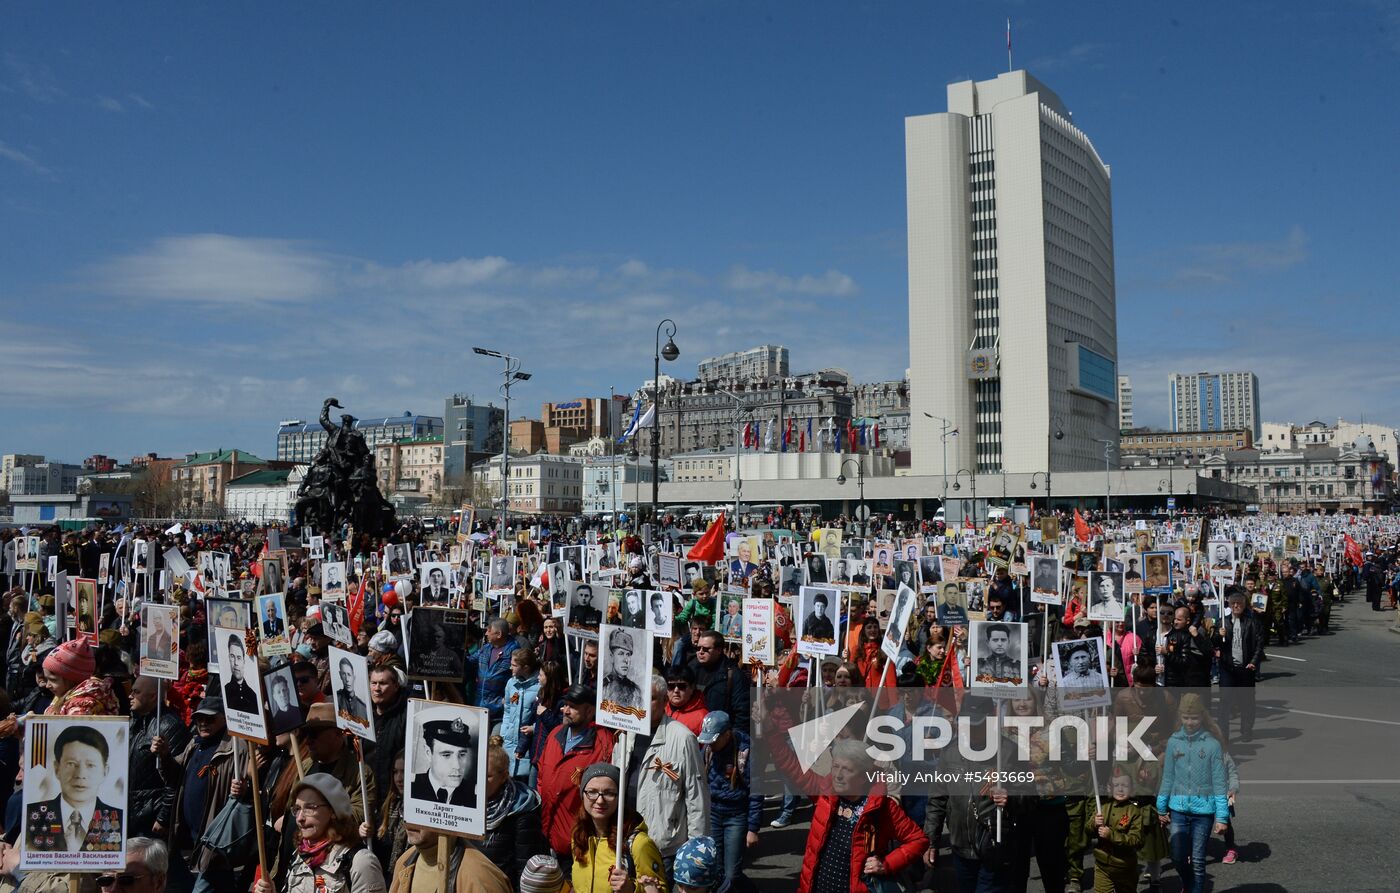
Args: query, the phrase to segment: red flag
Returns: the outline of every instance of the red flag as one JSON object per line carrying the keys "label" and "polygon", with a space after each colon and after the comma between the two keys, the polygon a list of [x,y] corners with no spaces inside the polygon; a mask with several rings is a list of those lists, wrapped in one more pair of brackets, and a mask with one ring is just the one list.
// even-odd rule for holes
{"label": "red flag", "polygon": [[[251,561],[250,573],[256,578],[262,579],[262,572],[261,561]],[[260,558],[265,558],[268,553],[268,547],[265,541],[259,555]]]}
{"label": "red flag", "polygon": [[347,607],[352,635],[357,636],[363,621],[365,592],[369,576],[368,572],[361,575],[360,584],[352,594]]}
{"label": "red flag", "polygon": [[1088,542],[1091,538],[1091,532],[1088,525],[1077,508],[1074,511],[1074,523],[1076,539],[1083,542]]}
{"label": "red flag", "polygon": [[806,434],[805,429],[799,429],[799,452],[805,452],[806,448]]}
{"label": "red flag", "polygon": [[872,428],[873,448],[878,449],[880,446],[880,438],[879,440],[880,431],[878,421]]}
{"label": "red flag", "polygon": [[858,446],[857,437],[858,437],[856,429],[852,420],[848,420],[847,434],[849,445],[849,449],[853,452],[857,451]]}
{"label": "red flag", "polygon": [[725,513],[721,513],[710,525],[705,533],[687,553],[687,560],[715,563],[721,560],[724,554]]}
{"label": "red flag", "polygon": [[1364,562],[1361,548],[1357,542],[1348,534],[1344,534],[1345,554],[1346,559],[1354,566],[1361,567]]}

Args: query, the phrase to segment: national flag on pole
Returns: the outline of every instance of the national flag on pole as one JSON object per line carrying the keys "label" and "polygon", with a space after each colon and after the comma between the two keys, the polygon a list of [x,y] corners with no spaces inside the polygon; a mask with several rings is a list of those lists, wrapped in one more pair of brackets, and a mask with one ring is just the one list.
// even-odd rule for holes
{"label": "national flag on pole", "polygon": [[774,442],[774,430],[775,420],[770,417],[766,424],[761,448],[766,449]]}
{"label": "national flag on pole", "polygon": [[686,560],[714,563],[722,559],[724,555],[725,535],[725,513],[721,512],[719,516],[713,521],[702,536],[689,551],[686,556]]}
{"label": "national flag on pole", "polygon": [[857,450],[857,436],[853,420],[848,419],[846,435],[849,445],[849,449],[853,452]]}
{"label": "national flag on pole", "polygon": [[1006,27],[1006,47],[1009,53],[1012,49],[1011,23],[1009,18],[1007,18]]}
{"label": "national flag on pole", "polygon": [[859,427],[859,446],[867,446],[867,421],[863,419]]}
{"label": "national flag on pole", "polygon": [[1073,517],[1076,539],[1082,542],[1088,542],[1091,537],[1091,532],[1089,526],[1076,507]]}
{"label": "national flag on pole", "polygon": [[639,401],[634,409],[634,416],[628,427],[618,440],[619,444],[623,443],[629,438],[635,435],[640,428],[651,427],[654,421],[655,409],[654,405],[648,408],[645,414],[641,414],[641,405]]}

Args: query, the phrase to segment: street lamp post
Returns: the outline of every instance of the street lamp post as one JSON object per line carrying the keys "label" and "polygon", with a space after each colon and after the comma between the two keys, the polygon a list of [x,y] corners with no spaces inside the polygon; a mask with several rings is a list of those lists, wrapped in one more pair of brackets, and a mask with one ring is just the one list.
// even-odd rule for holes
{"label": "street lamp post", "polygon": [[[659,323],[656,332],[656,349],[654,355],[653,400],[652,406],[654,414],[651,435],[652,492],[651,501],[651,520],[654,525],[658,517],[659,487],[659,459],[660,447],[659,442],[660,420],[659,395],[659,364],[662,357],[669,361],[677,360],[680,351],[674,342],[673,337],[676,332],[676,324],[668,318]],[[660,342],[660,337],[665,328],[668,340],[663,348]]]}
{"label": "street lamp post", "polygon": [[941,422],[942,457],[943,461],[942,480],[942,501],[945,512],[945,525],[946,523],[946,508],[948,484],[946,476],[947,472],[947,464],[946,447],[948,438],[958,436],[958,430],[946,419],[924,412],[923,416]]}
{"label": "street lamp post", "polygon": [[855,462],[857,466],[857,479],[861,520],[862,539],[867,538],[868,534],[867,522],[868,518],[864,495],[864,481],[863,462],[859,456],[855,458],[849,458],[842,460],[841,471],[838,475],[837,484],[844,485],[847,479],[843,473],[847,463]]}
{"label": "street lamp post", "polygon": [[1058,414],[1051,417],[1051,425],[1047,432],[1048,437],[1047,444],[1047,467],[1045,473],[1047,496],[1047,509],[1053,513],[1052,498],[1052,490],[1053,444],[1049,440],[1049,436],[1056,440],[1062,440],[1064,436],[1063,423]]}
{"label": "street lamp post", "polygon": [[955,479],[953,485],[953,491],[960,491],[960,479],[962,474],[966,474],[969,476],[972,500],[972,515],[974,528],[978,526],[977,513],[976,478],[975,472],[967,469],[959,469],[955,474]]}
{"label": "street lamp post", "polygon": [[473,352],[478,355],[502,359],[504,364],[503,373],[504,382],[500,390],[504,397],[504,421],[502,463],[502,496],[501,515],[499,527],[499,540],[505,542],[509,507],[509,468],[510,422],[509,411],[511,386],[518,381],[528,381],[531,377],[531,373],[521,372],[521,361],[517,358],[501,352],[474,346]]}
{"label": "street lamp post", "polygon": [[734,453],[733,458],[735,489],[735,501],[734,518],[737,525],[740,514],[742,487],[742,474],[740,466],[740,451],[741,439],[739,426],[745,415],[751,419],[755,417],[757,408],[744,408],[741,396],[721,387],[713,386],[708,390],[725,395],[735,402],[734,415]]}
{"label": "street lamp post", "polygon": [[1110,513],[1111,483],[1110,460],[1114,443],[1110,440],[1095,438],[1095,442],[1104,444],[1105,472],[1105,482],[1106,486],[1105,495],[1105,520],[1109,517]]}

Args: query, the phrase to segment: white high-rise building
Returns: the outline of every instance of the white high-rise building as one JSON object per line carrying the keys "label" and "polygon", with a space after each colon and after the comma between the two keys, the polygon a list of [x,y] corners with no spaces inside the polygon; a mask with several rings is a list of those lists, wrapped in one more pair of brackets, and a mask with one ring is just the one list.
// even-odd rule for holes
{"label": "white high-rise building", "polygon": [[1218,373],[1201,372],[1189,374],[1172,373],[1169,377],[1172,431],[1250,430],[1257,444],[1261,438],[1262,429],[1259,407],[1258,379],[1253,372],[1234,372]]}
{"label": "white high-rise building", "polygon": [[1133,398],[1130,376],[1119,375],[1117,380],[1118,386],[1118,408],[1119,428],[1122,433],[1134,429]]}
{"label": "white high-rise building", "polygon": [[912,474],[941,475],[943,418],[960,435],[947,441],[948,474],[960,469],[1015,473],[1103,468],[1105,441],[1118,442],[1115,279],[1110,171],[1058,96],[1024,71],[1012,71],[989,81],[952,83],[947,89],[948,112],[906,118]]}

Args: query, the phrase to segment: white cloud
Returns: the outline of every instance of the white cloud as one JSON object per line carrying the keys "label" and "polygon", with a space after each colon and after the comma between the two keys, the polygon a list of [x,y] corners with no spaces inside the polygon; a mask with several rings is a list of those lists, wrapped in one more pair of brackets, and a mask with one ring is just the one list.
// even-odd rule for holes
{"label": "white cloud", "polygon": [[16,89],[35,101],[45,103],[50,103],[62,98],[67,94],[58,86],[47,66],[32,65],[13,53],[6,53],[5,63],[9,73],[8,82],[15,86],[6,86],[12,91]]}
{"label": "white cloud", "polygon": [[738,291],[766,291],[776,293],[791,293],[845,297],[855,295],[859,289],[851,277],[833,268],[818,276],[807,274],[797,277],[788,276],[771,271],[753,270],[738,264],[730,270],[724,283],[731,289]]}
{"label": "white cloud", "polygon": [[113,260],[97,268],[95,285],[111,293],[139,299],[198,302],[216,304],[253,304],[299,301],[329,293],[334,281],[331,263],[291,240],[246,238],[215,234],[163,237],[135,255]]}
{"label": "white cloud", "polygon": [[127,94],[127,99],[141,108],[147,110],[154,110],[155,106],[140,94],[132,92]]}
{"label": "white cloud", "polygon": [[0,141],[0,158],[4,158],[16,163],[41,176],[51,176],[51,170],[39,162],[30,155]]}
{"label": "white cloud", "polygon": [[118,100],[105,96],[99,96],[97,100],[98,106],[104,110],[111,112],[120,113],[125,111],[124,107]]}
{"label": "white cloud", "polygon": [[490,256],[481,258],[460,258],[450,261],[421,260],[408,262],[393,268],[386,268],[371,264],[365,273],[370,280],[382,284],[389,284],[410,288],[445,289],[474,287],[490,281],[510,269],[511,265],[505,258]]}
{"label": "white cloud", "polygon": [[1308,237],[1301,226],[1295,224],[1286,235],[1278,240],[1221,242],[1189,246],[1186,250],[1188,257],[1174,272],[1169,284],[1180,286],[1223,284],[1234,282],[1243,275],[1281,272],[1304,262],[1308,257]]}

